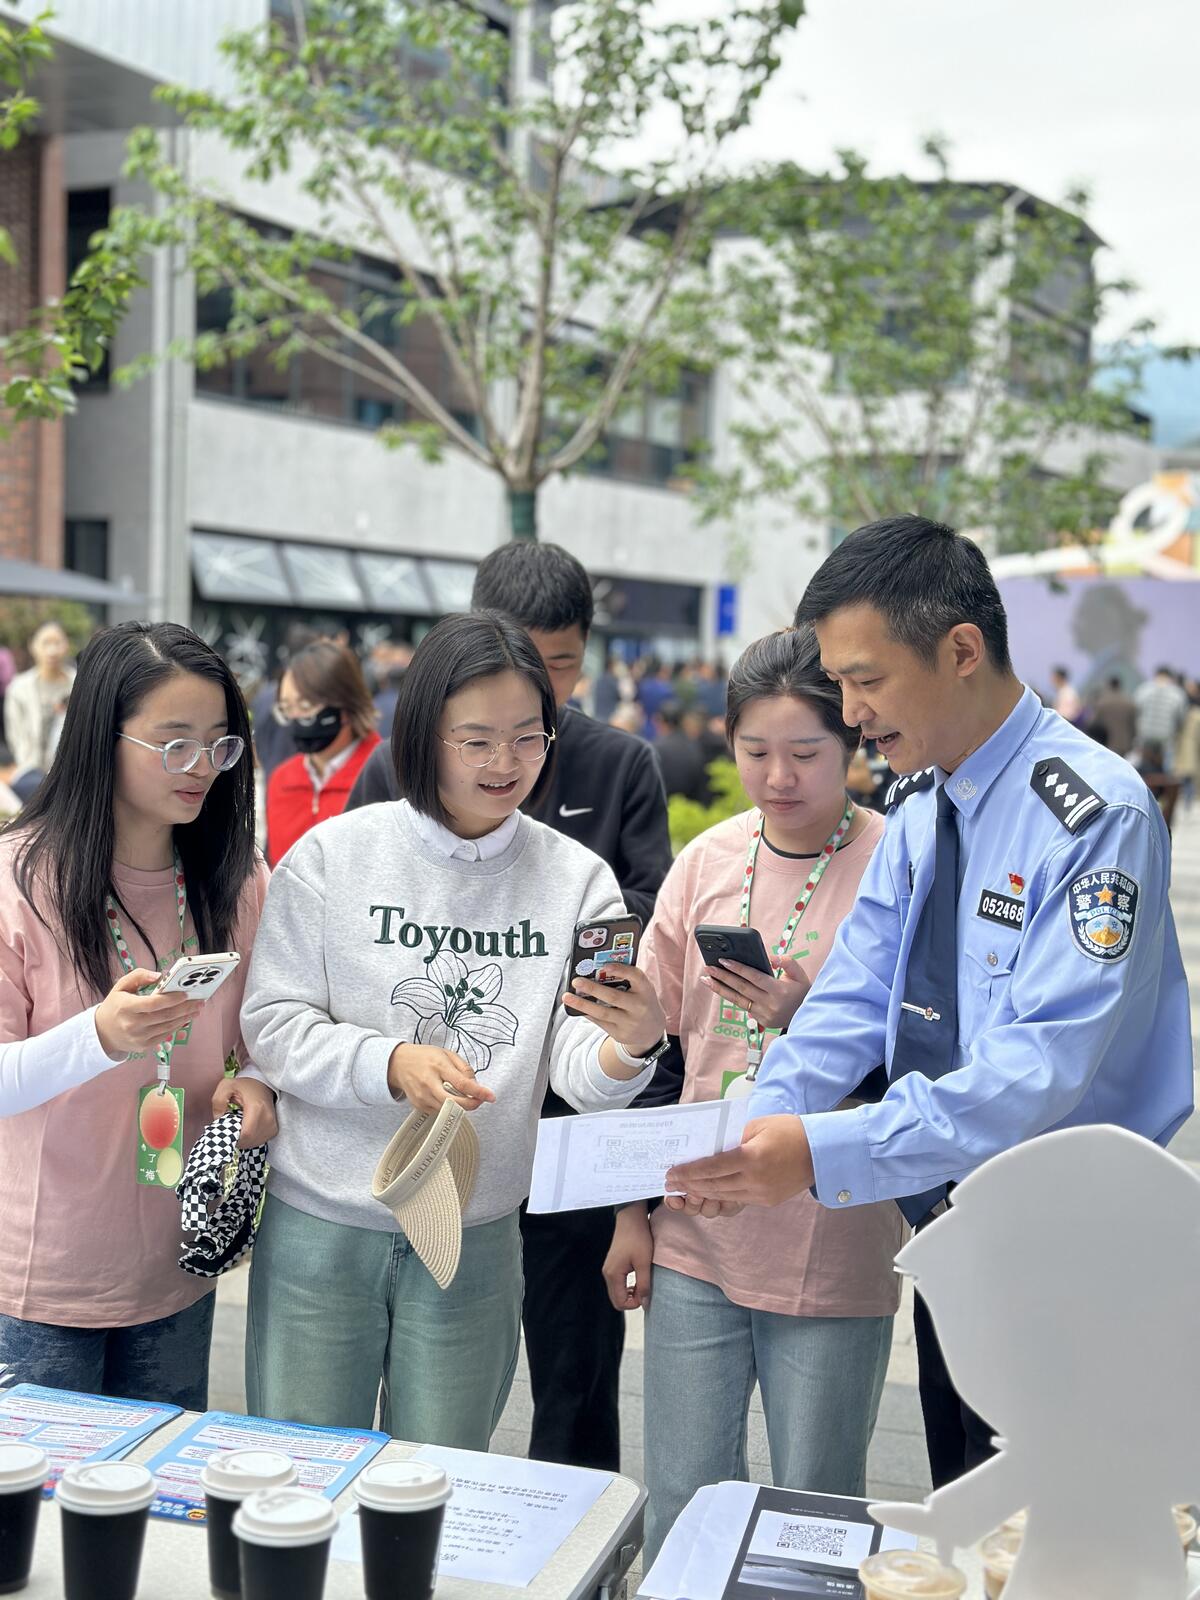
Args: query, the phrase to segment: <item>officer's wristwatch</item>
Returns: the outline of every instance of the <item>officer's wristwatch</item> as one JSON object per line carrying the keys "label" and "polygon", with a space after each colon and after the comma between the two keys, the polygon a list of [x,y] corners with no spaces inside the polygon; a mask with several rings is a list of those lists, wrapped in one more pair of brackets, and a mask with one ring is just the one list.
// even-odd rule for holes
{"label": "officer's wristwatch", "polygon": [[659,1043],[643,1056],[636,1056],[629,1052],[615,1038],[613,1042],[618,1058],[626,1067],[636,1067],[643,1070],[656,1063],[669,1047],[669,1037],[665,1031]]}

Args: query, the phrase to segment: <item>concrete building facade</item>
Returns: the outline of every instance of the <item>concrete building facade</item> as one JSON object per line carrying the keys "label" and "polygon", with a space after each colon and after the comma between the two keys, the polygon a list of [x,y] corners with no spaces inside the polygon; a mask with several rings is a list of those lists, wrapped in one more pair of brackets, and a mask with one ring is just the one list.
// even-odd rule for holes
{"label": "concrete building facade", "polygon": [[[270,657],[291,619],[335,621],[365,644],[388,629],[410,638],[438,614],[465,604],[474,563],[508,536],[507,507],[500,479],[453,451],[438,466],[379,445],[371,397],[334,395],[327,380],[281,379],[262,367],[207,376],[169,362],[127,390],[101,379],[86,386],[64,429],[19,430],[0,464],[0,549],[125,582],[147,596],[150,615],[191,621],[222,648],[246,658]],[[606,469],[549,481],[540,498],[540,536],[563,544],[585,563],[597,583],[599,640],[676,657],[724,652],[787,620],[806,581],[829,547],[830,529],[777,507],[754,506],[736,531],[698,525],[686,484],[673,475],[673,432],[689,402],[721,463],[742,405],[732,374],[717,369],[687,401],[643,415],[642,438],[613,441]],[[225,88],[219,39],[265,19],[273,0],[180,0],[167,9],[152,0],[59,0],[51,29],[58,49],[39,91],[45,107],[45,136],[0,162],[0,201],[30,221],[23,242],[24,284],[0,282],[0,316],[14,318],[66,269],[65,240],[86,237],[89,222],[114,204],[148,198],[121,174],[126,130],[142,121],[159,120],[172,157],[198,173],[217,169],[219,154],[199,137],[169,124],[151,96],[159,80]],[[194,333],[199,309],[192,279],[166,251],[155,262],[116,339],[112,365]],[[302,228],[312,211],[294,178],[252,188],[224,167],[220,178],[234,208],[279,227]],[[1149,475],[1151,451],[1131,436],[1112,467],[1113,486],[1120,489]],[[718,591],[736,581],[740,597],[727,639],[717,640]],[[508,8],[488,0],[487,12],[504,26]],[[730,548],[752,551],[749,567],[736,566]],[[20,16],[0,0],[0,15]]]}

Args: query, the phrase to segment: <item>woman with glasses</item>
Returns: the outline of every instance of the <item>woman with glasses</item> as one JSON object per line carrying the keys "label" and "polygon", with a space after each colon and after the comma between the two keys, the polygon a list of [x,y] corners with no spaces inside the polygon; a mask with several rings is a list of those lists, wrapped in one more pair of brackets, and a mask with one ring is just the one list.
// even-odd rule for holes
{"label": "woman with glasses", "polygon": [[295,653],[281,679],[273,715],[290,733],[296,752],[271,772],[266,795],[268,861],[273,868],[297,840],[318,822],[342,813],[362,766],[381,741],[375,727],[377,714],[357,657],[348,647],[326,638],[311,643]]}
{"label": "woman with glasses", "polygon": [[[665,1037],[661,1010],[643,974],[629,966],[630,989],[619,991],[580,978],[565,1003],[562,995],[576,924],[622,914],[620,890],[610,868],[585,847],[529,817],[548,782],[558,716],[549,675],[528,634],[496,613],[444,619],[419,645],[401,688],[391,747],[403,799],[359,808],[308,832],[273,874],[247,988],[242,1025],[259,1070],[280,1095],[280,1137],[274,1142],[268,1198],[253,1260],[247,1339],[248,1404],[260,1414],[317,1424],[370,1428],[382,1385],[382,1425],[398,1437],[484,1450],[504,1404],[517,1358],[522,1286],[518,1209],[528,1191],[538,1116],[548,1084],[581,1111],[621,1107],[647,1082]],[[461,1262],[450,1286],[441,1289],[371,1188],[375,1165],[410,1112],[436,1113],[448,1099],[470,1112],[481,1152],[477,1180],[464,1214]]]}
{"label": "woman with glasses", "polygon": [[179,1270],[180,1210],[174,1187],[182,1161],[205,1124],[235,1100],[243,1107],[243,1146],[259,1144],[274,1133],[273,1095],[263,1083],[224,1075],[246,1058],[237,1015],[244,981],[235,973],[206,1004],[148,989],[181,954],[250,953],[268,874],[255,849],[253,784],[246,705],[225,663],[198,636],[177,625],[128,623],[99,632],[82,653],[55,763],[24,811],[0,836],[0,1357],[23,1381],[205,1409],[213,1301],[210,1282]]}

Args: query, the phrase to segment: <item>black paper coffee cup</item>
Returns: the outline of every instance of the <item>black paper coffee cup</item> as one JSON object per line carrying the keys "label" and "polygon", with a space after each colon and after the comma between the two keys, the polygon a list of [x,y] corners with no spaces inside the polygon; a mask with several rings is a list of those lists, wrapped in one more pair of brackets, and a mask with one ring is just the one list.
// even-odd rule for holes
{"label": "black paper coffee cup", "polygon": [[298,1470],[291,1458],[279,1450],[243,1449],[219,1453],[210,1458],[201,1475],[201,1484],[205,1492],[209,1571],[212,1594],[218,1600],[238,1600],[241,1594],[238,1546],[232,1530],[233,1518],[240,1505],[250,1494],[295,1483]]}
{"label": "black paper coffee cup", "polygon": [[133,1600],[137,1587],[149,1508],[155,1494],[155,1480],[146,1467],[123,1461],[73,1463],[64,1470],[55,1493],[60,1512],[65,1600]]}
{"label": "black paper coffee cup", "polygon": [[322,1600],[332,1536],[337,1526],[338,1516],[331,1503],[313,1490],[292,1486],[252,1494],[244,1500],[233,1519],[233,1532],[238,1542],[242,1600]]}
{"label": "black paper coffee cup", "polygon": [[40,1448],[26,1443],[0,1443],[0,1594],[14,1593],[27,1585],[31,1569],[38,1514],[45,1483],[51,1470],[48,1458]]}
{"label": "black paper coffee cup", "polygon": [[354,1484],[363,1553],[364,1587],[367,1600],[394,1600],[399,1593],[407,1600],[426,1600],[433,1592],[446,1502],[452,1491],[446,1473],[439,1467],[416,1460],[377,1462],[365,1468]]}

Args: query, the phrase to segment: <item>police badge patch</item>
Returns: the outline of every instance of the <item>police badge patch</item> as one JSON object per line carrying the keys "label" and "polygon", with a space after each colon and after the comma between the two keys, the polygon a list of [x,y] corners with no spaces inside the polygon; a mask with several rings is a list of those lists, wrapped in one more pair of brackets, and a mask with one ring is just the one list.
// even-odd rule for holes
{"label": "police badge patch", "polygon": [[1133,939],[1140,888],[1136,880],[1115,868],[1087,872],[1071,883],[1067,891],[1068,913],[1072,934],[1077,947],[1090,958],[1104,962],[1118,961],[1128,953]]}

